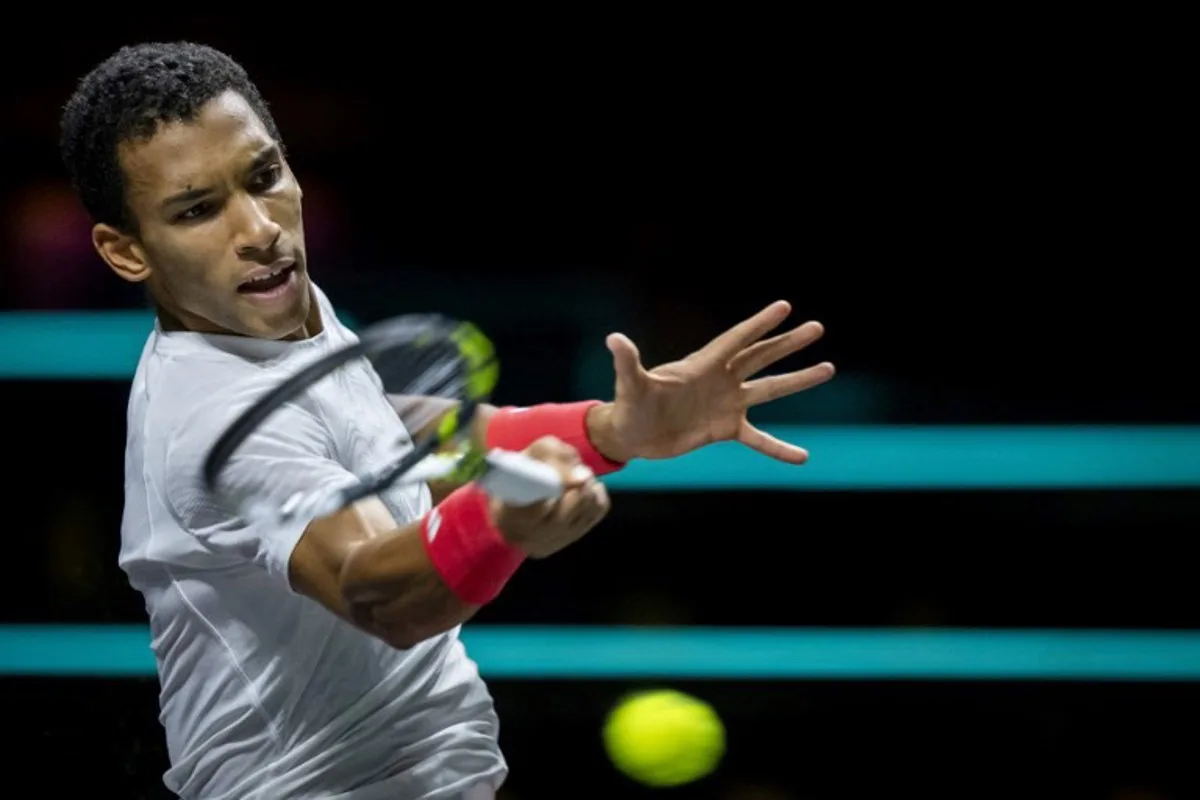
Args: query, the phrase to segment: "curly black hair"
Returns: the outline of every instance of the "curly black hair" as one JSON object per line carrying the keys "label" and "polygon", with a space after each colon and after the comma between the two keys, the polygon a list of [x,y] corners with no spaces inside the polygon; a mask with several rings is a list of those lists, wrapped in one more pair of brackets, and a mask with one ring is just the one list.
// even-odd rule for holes
{"label": "curly black hair", "polygon": [[129,232],[137,228],[126,201],[124,176],[118,158],[118,147],[123,142],[149,139],[163,122],[193,121],[204,104],[231,89],[244,97],[282,149],[278,128],[262,96],[243,68],[229,56],[209,46],[187,42],[141,44],[122,48],[84,76],[62,111],[60,148],[63,162],[81,202],[95,222],[106,223]]}

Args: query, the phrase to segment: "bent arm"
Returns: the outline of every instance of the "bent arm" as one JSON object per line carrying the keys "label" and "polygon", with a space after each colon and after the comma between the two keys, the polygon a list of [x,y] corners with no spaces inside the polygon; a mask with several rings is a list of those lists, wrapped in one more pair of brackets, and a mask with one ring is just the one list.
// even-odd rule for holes
{"label": "bent arm", "polygon": [[[304,403],[287,404],[249,438],[226,463],[219,478],[225,498],[212,497],[202,479],[202,468],[213,432],[223,430],[254,395],[234,387],[223,398],[228,402],[199,405],[192,415],[179,419],[168,448],[165,499],[180,525],[213,552],[249,559],[297,593],[313,599],[352,624],[398,648],[406,648],[456,626],[474,614],[487,599],[482,592],[463,591],[462,575],[447,570],[446,547],[456,542],[443,523],[436,548],[429,542],[422,527],[429,517],[399,524],[386,495],[371,497],[323,518],[276,520],[237,514],[229,501],[249,498],[281,506],[298,492],[352,485],[356,477],[336,460],[328,428]],[[476,520],[476,528],[486,525],[486,519]]]}
{"label": "bent arm", "polygon": [[480,606],[468,604],[454,594],[434,566],[426,550],[420,521],[398,525],[385,505],[378,498],[368,498],[352,506],[310,523],[294,550],[289,563],[289,579],[296,590],[316,600],[359,628],[398,648],[405,649],[463,623],[476,613]]}
{"label": "bent arm", "polygon": [[[422,520],[399,526],[385,504],[377,498],[368,498],[348,508],[309,524],[293,551],[287,568],[293,588],[315,599],[345,619],[395,647],[407,648],[469,620],[482,606],[463,599],[462,593],[455,591],[430,556]],[[402,418],[423,420],[415,435],[429,433],[458,404],[440,397],[388,396]],[[575,423],[583,436],[603,440],[609,404],[597,404],[584,412],[581,406]],[[489,446],[489,427],[501,409],[483,404],[472,421],[470,436],[482,447]],[[515,439],[510,430],[503,441],[511,447],[522,449],[532,442],[515,441],[523,436],[532,440],[538,436],[536,424]],[[430,486],[435,505],[440,505],[459,487],[445,484]]]}

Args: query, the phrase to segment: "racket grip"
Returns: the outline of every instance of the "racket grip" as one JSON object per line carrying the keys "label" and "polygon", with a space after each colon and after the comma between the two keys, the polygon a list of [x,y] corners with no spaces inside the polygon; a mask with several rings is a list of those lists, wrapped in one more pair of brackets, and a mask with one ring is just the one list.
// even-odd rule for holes
{"label": "racket grip", "polygon": [[558,470],[546,463],[532,459],[517,452],[502,450],[492,450],[485,457],[489,469],[475,482],[488,494],[511,505],[518,506],[529,505],[559,497],[563,491],[563,485]]}

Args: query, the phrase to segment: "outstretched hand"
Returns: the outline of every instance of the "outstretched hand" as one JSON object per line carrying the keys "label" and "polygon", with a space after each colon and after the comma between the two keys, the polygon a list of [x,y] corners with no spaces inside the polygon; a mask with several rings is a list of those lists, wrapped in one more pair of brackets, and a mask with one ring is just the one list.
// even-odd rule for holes
{"label": "outstretched hand", "polygon": [[766,339],[762,337],[780,325],[792,311],[789,303],[780,300],[721,334],[699,350],[682,359],[647,370],[643,367],[636,345],[624,334],[612,333],[605,342],[613,355],[616,383],[614,402],[595,410],[602,415],[594,428],[598,446],[612,459],[625,462],[633,458],[662,459],[678,456],[717,441],[736,441],[774,459],[793,464],[803,464],[808,458],[807,450],[764,433],[746,419],[749,408],[810,389],[831,379],[836,371],[828,361],[787,374],[753,377],[769,366],[817,341],[825,331],[819,322],[807,322],[787,332]]}

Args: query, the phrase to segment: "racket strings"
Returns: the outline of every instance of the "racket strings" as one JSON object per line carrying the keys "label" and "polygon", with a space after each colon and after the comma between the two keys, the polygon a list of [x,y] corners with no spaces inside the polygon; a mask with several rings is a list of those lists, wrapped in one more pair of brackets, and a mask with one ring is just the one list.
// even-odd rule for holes
{"label": "racket strings", "polygon": [[462,391],[466,384],[466,379],[458,365],[451,363],[442,363],[420,374],[410,382],[406,394],[417,396],[432,396],[437,397],[456,396]]}
{"label": "racket strings", "polygon": [[[226,431],[210,453],[203,468],[206,480],[217,496],[246,508],[251,517],[275,517],[314,512],[327,513],[403,480],[409,471],[417,481],[431,479],[423,473],[446,469],[471,471],[472,447],[467,435],[478,403],[486,402],[495,384],[498,363],[489,341],[468,325],[439,317],[410,316],[384,321],[363,332],[358,343],[324,357],[298,371],[243,414]],[[233,454],[275,411],[331,374],[362,358],[373,368],[386,395],[405,396],[408,402],[395,403],[408,438],[397,442],[401,447],[356,470],[350,486],[313,486],[297,493],[296,482],[264,465],[263,488],[253,497],[234,497],[235,486],[221,485],[220,476]],[[459,409],[451,419],[445,416],[452,402]]]}
{"label": "racket strings", "polygon": [[400,417],[409,435],[415,437],[442,418],[447,411],[446,404],[436,402],[437,398],[461,401],[469,387],[473,368],[453,343],[442,340],[423,347],[409,346],[396,351],[375,354],[371,362],[389,394],[410,398],[411,402],[401,404]]}
{"label": "racket strings", "polygon": [[401,415],[401,420],[410,435],[415,435],[416,432],[425,430],[429,426],[441,419],[446,412],[446,408],[426,404],[418,406],[415,410],[409,411]]}

